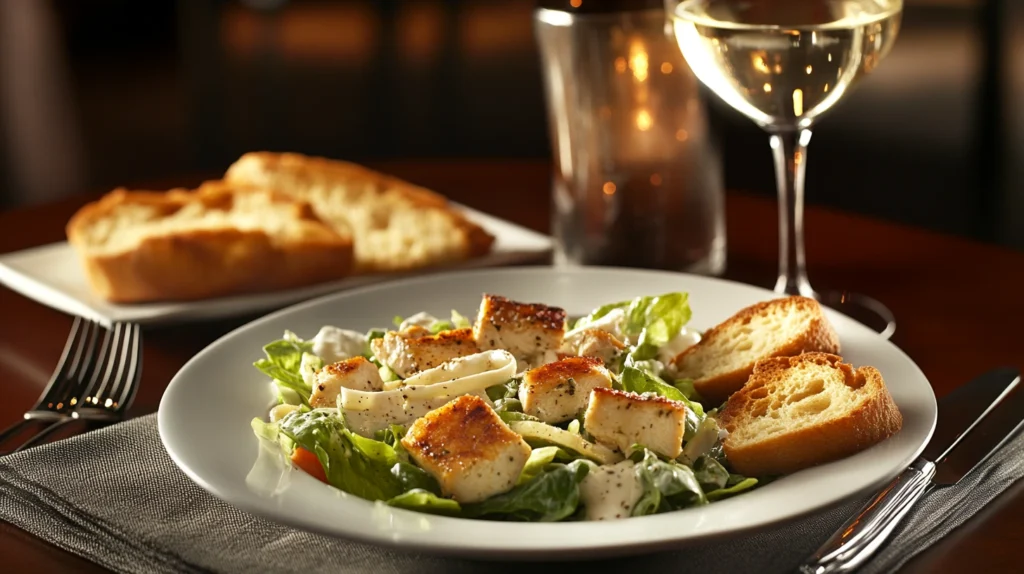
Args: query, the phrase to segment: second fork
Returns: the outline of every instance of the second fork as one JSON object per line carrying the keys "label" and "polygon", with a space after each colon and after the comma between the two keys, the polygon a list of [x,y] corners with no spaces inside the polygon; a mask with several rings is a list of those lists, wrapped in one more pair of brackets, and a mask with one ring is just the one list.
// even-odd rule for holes
{"label": "second fork", "polygon": [[[16,452],[37,444],[68,423],[75,421],[87,421],[107,424],[123,419],[126,411],[133,401],[141,378],[142,358],[142,341],[141,326],[131,323],[115,323],[110,330],[105,332],[99,354],[90,364],[88,369],[75,371],[74,379],[78,382],[73,394],[59,410],[51,413],[49,426],[30,438],[12,452]],[[98,326],[93,330],[91,343],[87,348],[91,356]],[[81,322],[77,317],[76,326]],[[69,338],[68,348],[72,344]],[[0,441],[7,436],[2,435]],[[40,415],[35,418],[45,418]]]}

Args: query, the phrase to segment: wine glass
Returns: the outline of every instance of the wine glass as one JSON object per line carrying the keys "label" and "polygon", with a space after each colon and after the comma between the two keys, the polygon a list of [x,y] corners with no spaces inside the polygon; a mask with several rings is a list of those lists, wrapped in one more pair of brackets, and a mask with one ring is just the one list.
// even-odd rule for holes
{"label": "wine glass", "polygon": [[719,97],[768,132],[775,165],[779,204],[780,246],[779,274],[774,290],[780,294],[809,296],[854,318],[888,338],[895,330],[895,318],[885,305],[867,296],[848,292],[816,292],[809,282],[805,265],[803,230],[804,180],[812,124],[839,101],[863,75],[870,73],[889,52],[898,33],[904,0],[664,0],[675,36],[686,60],[697,78]]}

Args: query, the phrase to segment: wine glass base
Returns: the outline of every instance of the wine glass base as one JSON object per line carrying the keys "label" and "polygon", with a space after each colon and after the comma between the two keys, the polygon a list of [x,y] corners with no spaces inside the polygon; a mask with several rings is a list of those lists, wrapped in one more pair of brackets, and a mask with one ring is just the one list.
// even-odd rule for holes
{"label": "wine glass base", "polygon": [[815,297],[819,302],[844,314],[872,329],[885,339],[891,338],[896,328],[895,316],[884,304],[868,296],[847,291],[827,291],[815,293]]}

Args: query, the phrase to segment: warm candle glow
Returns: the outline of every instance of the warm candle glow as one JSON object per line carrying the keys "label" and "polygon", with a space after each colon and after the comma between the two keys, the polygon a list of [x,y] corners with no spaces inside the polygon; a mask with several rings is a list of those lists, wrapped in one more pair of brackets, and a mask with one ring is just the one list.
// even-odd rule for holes
{"label": "warm candle glow", "polygon": [[638,40],[633,40],[630,45],[629,65],[636,79],[641,82],[645,81],[648,76],[649,66],[648,55],[642,42]]}
{"label": "warm candle glow", "polygon": [[650,113],[646,109],[642,109],[637,113],[636,122],[637,128],[642,131],[648,131],[652,127],[653,123],[653,119]]}
{"label": "warm candle glow", "polygon": [[609,196],[614,194],[616,191],[616,186],[613,182],[607,181],[609,182],[605,182],[602,188],[604,194]]}
{"label": "warm candle glow", "polygon": [[770,70],[765,60],[763,51],[760,53],[755,53],[751,54],[751,59],[752,65],[754,69],[761,73],[765,74],[769,74]]}

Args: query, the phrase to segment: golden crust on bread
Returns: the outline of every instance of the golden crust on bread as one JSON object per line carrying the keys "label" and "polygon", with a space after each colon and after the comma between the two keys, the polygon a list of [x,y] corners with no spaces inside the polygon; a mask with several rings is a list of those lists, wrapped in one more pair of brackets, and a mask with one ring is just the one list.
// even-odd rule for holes
{"label": "golden crust on bread", "polygon": [[329,223],[350,228],[354,235],[357,271],[364,272],[398,271],[445,264],[482,256],[491,250],[495,238],[478,225],[470,221],[443,196],[405,181],[352,163],[291,153],[252,152],[244,155],[226,171],[225,181],[268,187],[310,203],[318,215]]}
{"label": "golden crust on bread", "polygon": [[176,189],[166,192],[132,191],[120,188],[81,208],[66,225],[67,237],[79,256],[92,290],[108,301],[122,303],[198,299],[292,288],[345,277],[351,272],[353,255],[352,240],[321,221],[309,205],[274,191],[221,183],[207,183],[195,191]]}
{"label": "golden crust on bread", "polygon": [[839,338],[818,302],[808,297],[793,296],[765,301],[746,307],[705,333],[699,343],[683,351],[672,360],[671,365],[678,378],[692,378],[696,390],[709,405],[718,405],[744,385],[751,374],[757,361],[765,358],[791,356],[806,352],[840,353]]}
{"label": "golden crust on bread", "polygon": [[891,396],[879,371],[873,367],[863,366],[855,369],[838,356],[825,353],[808,353],[797,356],[769,358],[758,362],[749,381],[742,389],[731,396],[722,411],[720,421],[729,434],[722,444],[729,462],[735,471],[748,476],[782,475],[852,455],[878,443],[899,431],[902,426],[902,416]]}

